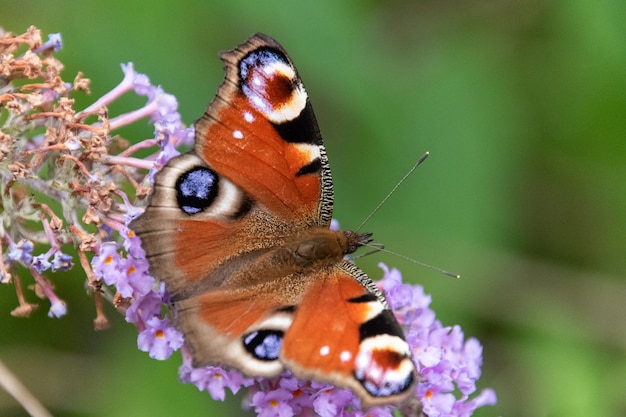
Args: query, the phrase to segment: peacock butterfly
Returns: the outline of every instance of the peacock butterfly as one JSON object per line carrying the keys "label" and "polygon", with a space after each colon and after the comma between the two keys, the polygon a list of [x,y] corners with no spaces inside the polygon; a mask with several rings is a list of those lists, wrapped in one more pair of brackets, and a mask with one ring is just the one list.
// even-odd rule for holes
{"label": "peacock butterfly", "polygon": [[360,397],[363,407],[400,402],[410,397],[418,377],[407,342],[383,295],[367,275],[343,257],[371,241],[371,234],[329,230],[333,208],[333,187],[327,155],[310,101],[296,69],[286,52],[274,39],[258,33],[234,50],[221,54],[227,75],[204,115],[195,124],[195,149],[170,160],[155,177],[153,194],[144,213],[130,226],[141,239],[153,275],[164,281],[174,307],[178,325],[193,356],[193,366],[219,364],[234,367],[251,376],[275,376],[286,368],[298,377],[347,387]]}

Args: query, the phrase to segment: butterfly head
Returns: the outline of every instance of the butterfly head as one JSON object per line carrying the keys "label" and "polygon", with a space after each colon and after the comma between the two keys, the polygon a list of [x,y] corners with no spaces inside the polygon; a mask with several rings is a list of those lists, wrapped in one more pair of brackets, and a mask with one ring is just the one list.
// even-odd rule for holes
{"label": "butterfly head", "polygon": [[370,243],[373,242],[372,233],[360,233],[352,231],[344,231],[343,233],[346,237],[347,241],[346,247],[344,255],[350,254],[354,253],[357,249]]}

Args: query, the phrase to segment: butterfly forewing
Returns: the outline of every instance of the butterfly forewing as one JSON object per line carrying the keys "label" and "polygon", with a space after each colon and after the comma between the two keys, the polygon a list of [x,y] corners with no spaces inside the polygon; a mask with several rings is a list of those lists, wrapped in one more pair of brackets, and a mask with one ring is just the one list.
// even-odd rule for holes
{"label": "butterfly forewing", "polygon": [[219,89],[216,97],[202,118],[196,122],[196,151],[207,163],[239,186],[256,201],[284,221],[294,221],[311,226],[329,224],[332,214],[332,186],[331,175],[324,146],[308,96],[293,63],[279,44],[272,39],[263,35],[256,35],[233,51],[220,54],[225,63],[226,79]]}

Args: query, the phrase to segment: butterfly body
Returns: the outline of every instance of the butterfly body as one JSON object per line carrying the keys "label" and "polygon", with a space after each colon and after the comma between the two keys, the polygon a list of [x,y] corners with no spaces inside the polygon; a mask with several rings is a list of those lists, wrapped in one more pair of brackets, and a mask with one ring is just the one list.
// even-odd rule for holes
{"label": "butterfly body", "polygon": [[371,240],[370,234],[330,230],[333,204],[332,180],[326,152],[308,96],[289,56],[276,41],[259,33],[234,50],[221,55],[226,65],[226,79],[204,115],[196,123],[195,149],[170,160],[155,177],[154,190],[145,213],[130,225],[141,238],[152,274],[165,282],[177,314],[177,323],[192,354],[195,366],[218,364],[234,367],[251,376],[273,376],[288,368],[298,377],[327,382],[352,389],[366,406],[398,402],[410,396],[417,378],[408,344],[383,295],[365,273],[343,258]]}

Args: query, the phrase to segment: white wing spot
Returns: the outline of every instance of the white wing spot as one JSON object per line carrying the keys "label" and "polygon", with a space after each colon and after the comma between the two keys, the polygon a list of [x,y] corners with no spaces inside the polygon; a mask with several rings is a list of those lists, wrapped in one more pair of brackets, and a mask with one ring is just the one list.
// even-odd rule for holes
{"label": "white wing spot", "polygon": [[320,355],[322,356],[326,356],[330,353],[330,349],[327,345],[320,348]]}
{"label": "white wing spot", "polygon": [[242,139],[243,137],[243,133],[239,130],[234,130],[232,136],[236,139]]}
{"label": "white wing spot", "polygon": [[352,356],[351,352],[347,351],[342,351],[340,355],[340,359],[342,362],[346,362],[350,360],[352,357]]}
{"label": "white wing spot", "polygon": [[244,120],[249,123],[253,122],[255,119],[253,115],[249,112],[245,111],[247,112],[244,112]]}

